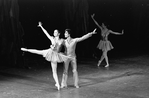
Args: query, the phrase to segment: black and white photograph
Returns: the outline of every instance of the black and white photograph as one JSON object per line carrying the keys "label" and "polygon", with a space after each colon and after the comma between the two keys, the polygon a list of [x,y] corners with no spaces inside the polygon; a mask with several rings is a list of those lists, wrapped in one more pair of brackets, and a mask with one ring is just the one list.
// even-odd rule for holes
{"label": "black and white photograph", "polygon": [[149,21],[149,0],[0,0],[0,98],[149,98]]}

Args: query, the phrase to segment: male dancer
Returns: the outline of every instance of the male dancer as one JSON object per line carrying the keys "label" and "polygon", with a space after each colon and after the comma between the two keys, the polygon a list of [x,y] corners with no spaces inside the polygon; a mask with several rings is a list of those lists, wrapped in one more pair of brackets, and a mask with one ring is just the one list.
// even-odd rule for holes
{"label": "male dancer", "polygon": [[94,31],[87,34],[79,38],[71,38],[71,31],[70,29],[66,29],[65,32],[65,34],[64,34],[66,38],[65,41],[66,55],[72,57],[70,58],[66,61],[65,60],[64,69],[63,75],[62,77],[61,88],[67,87],[68,70],[69,64],[70,62],[72,66],[72,70],[73,68],[72,72],[73,72],[74,86],[77,88],[79,88],[78,81],[78,76],[77,67],[76,56],[75,52],[76,46],[77,43],[86,39],[92,36],[92,34],[96,34],[96,29],[94,29]]}

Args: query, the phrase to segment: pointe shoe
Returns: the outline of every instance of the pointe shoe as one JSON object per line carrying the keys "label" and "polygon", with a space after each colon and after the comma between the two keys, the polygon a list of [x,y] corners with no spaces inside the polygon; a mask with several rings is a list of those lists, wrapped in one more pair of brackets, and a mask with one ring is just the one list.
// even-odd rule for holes
{"label": "pointe shoe", "polygon": [[104,67],[109,67],[109,64],[108,64]]}
{"label": "pointe shoe", "polygon": [[59,84],[55,84],[55,86],[56,86],[59,91],[60,89],[60,85]]}
{"label": "pointe shoe", "polygon": [[101,63],[101,61],[98,61],[97,67],[98,66],[99,67]]}
{"label": "pointe shoe", "polygon": [[74,87],[79,88],[78,84],[77,86]]}
{"label": "pointe shoe", "polygon": [[27,51],[27,49],[25,48],[21,48],[22,51]]}
{"label": "pointe shoe", "polygon": [[67,85],[61,85],[61,88],[67,88]]}

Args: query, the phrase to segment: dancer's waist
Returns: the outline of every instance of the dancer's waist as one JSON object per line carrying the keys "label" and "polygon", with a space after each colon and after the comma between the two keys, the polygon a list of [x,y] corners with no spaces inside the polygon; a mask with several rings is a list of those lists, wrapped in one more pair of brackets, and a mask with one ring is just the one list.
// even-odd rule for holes
{"label": "dancer's waist", "polygon": [[76,58],[76,54],[65,54],[68,56],[74,58]]}

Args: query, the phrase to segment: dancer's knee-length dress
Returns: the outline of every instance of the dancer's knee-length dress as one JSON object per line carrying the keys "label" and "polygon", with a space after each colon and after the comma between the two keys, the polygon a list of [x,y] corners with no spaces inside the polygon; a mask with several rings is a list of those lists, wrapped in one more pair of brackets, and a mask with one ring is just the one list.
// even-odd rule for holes
{"label": "dancer's knee-length dress", "polygon": [[44,56],[46,60],[52,62],[62,62],[66,61],[69,57],[65,55],[64,54],[59,52],[60,45],[56,44],[55,45],[53,48],[50,48],[46,50],[44,50],[43,54],[43,58]]}
{"label": "dancer's knee-length dress", "polygon": [[102,38],[99,43],[97,47],[98,48],[102,50],[103,51],[108,51],[114,48],[111,43],[108,39],[109,32],[108,31],[101,35],[102,37]]}

